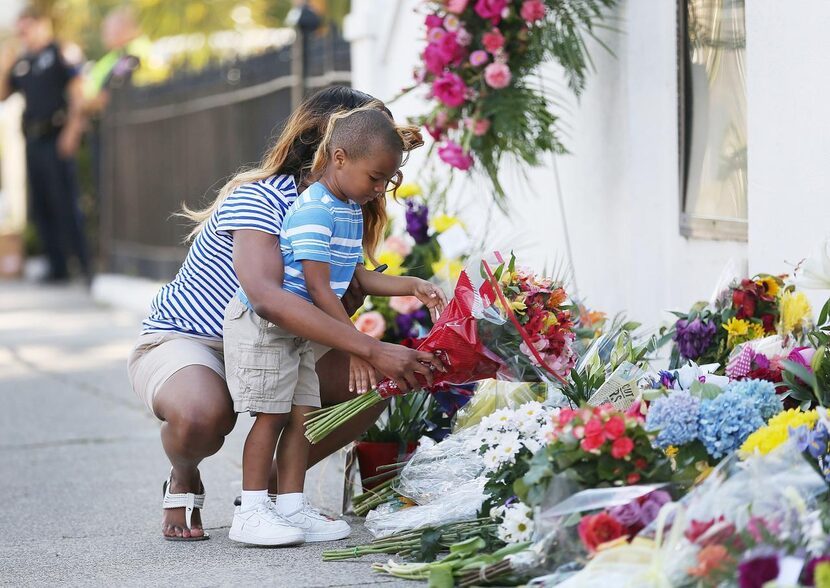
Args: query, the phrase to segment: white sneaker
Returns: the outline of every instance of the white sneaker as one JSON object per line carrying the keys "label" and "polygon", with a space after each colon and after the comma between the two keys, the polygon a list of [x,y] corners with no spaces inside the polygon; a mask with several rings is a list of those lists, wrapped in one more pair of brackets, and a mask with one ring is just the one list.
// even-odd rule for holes
{"label": "white sneaker", "polygon": [[338,540],[343,539],[349,536],[351,532],[351,528],[346,521],[332,519],[320,513],[306,501],[302,510],[296,512],[290,515],[281,514],[287,521],[305,531],[305,542],[317,542]]}
{"label": "white sneaker", "polygon": [[229,539],[243,543],[264,546],[285,546],[302,544],[305,540],[304,530],[295,525],[279,514],[274,505],[270,501],[259,503],[243,511],[242,506],[235,509],[233,521],[229,534]]}

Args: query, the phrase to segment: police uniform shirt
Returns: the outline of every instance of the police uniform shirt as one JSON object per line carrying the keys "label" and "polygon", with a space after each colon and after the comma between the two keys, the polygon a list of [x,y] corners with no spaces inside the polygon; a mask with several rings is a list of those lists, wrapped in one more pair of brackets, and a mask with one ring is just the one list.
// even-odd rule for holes
{"label": "police uniform shirt", "polygon": [[24,121],[33,122],[51,121],[59,125],[63,121],[57,121],[53,118],[56,113],[64,114],[67,107],[66,86],[78,73],[77,69],[65,61],[57,44],[52,43],[38,53],[25,55],[16,62],[10,74],[11,89],[22,92],[26,100],[26,108],[24,114]]}

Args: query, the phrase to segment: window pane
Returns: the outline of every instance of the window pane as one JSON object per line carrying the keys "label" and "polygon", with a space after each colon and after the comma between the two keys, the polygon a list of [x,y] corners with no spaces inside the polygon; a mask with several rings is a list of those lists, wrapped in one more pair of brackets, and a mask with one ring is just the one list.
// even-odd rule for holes
{"label": "window pane", "polygon": [[[686,9],[684,62],[681,66],[681,93],[684,115],[681,119],[684,141],[682,157],[685,185],[683,204],[683,223],[684,233],[702,236],[745,238],[747,211],[746,157],[747,151],[745,73],[745,41],[744,0],[685,0]],[[695,231],[696,227],[707,227],[707,231]],[[718,235],[718,226],[724,234]]]}

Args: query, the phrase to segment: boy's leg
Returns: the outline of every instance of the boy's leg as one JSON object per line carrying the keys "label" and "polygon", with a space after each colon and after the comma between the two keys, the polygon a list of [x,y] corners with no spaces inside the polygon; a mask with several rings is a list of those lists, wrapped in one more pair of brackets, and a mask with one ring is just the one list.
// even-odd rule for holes
{"label": "boy's leg", "polygon": [[308,460],[310,445],[304,434],[305,430],[305,418],[307,413],[317,409],[310,406],[294,405],[290,414],[290,418],[284,429],[278,445],[276,458],[278,487],[272,489],[278,489],[280,494],[299,493],[303,492],[305,473],[308,467]]}
{"label": "boy's leg", "polygon": [[243,458],[243,474],[242,487],[243,491],[267,490],[269,483],[271,464],[279,437],[288,420],[289,414],[269,414],[259,413],[244,445]]}

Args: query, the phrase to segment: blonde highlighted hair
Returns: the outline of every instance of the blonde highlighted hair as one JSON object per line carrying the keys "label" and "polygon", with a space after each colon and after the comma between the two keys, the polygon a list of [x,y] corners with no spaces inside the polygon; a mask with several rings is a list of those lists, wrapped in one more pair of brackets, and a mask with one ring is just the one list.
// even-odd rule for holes
{"label": "blonde highlighted hair", "polygon": [[194,239],[202,230],[212,215],[230,194],[244,184],[260,181],[275,175],[284,174],[293,175],[299,191],[312,182],[311,170],[314,156],[328,127],[330,117],[334,114],[359,107],[371,108],[392,115],[382,102],[362,92],[343,86],[334,86],[317,92],[300,105],[289,117],[276,141],[266,154],[258,166],[240,171],[221,188],[217,196],[211,204],[201,209],[192,209],[183,204],[180,215],[194,223],[194,228],[186,237],[187,242]]}
{"label": "blonde highlighted hair", "polygon": [[[383,238],[388,219],[386,208],[386,198],[385,194],[362,206],[364,224],[363,237],[364,256],[377,266],[375,253]],[[338,124],[353,116],[363,112],[377,113],[379,109],[369,104],[350,110],[333,114],[330,118],[311,165],[311,176],[317,180],[323,175],[331,159],[334,149],[343,145],[334,145]],[[363,132],[389,132],[382,138],[389,148],[399,148],[402,154],[408,154],[412,150],[425,144],[418,127],[411,125],[397,125],[387,112],[380,112],[373,122],[388,121],[388,127],[373,125],[364,126]],[[350,152],[346,149],[347,156],[359,158],[365,155],[364,149],[370,142],[363,134],[352,138],[352,147],[356,147],[354,140],[360,141],[360,147]],[[402,182],[403,174],[398,169],[389,189],[393,196]]]}

